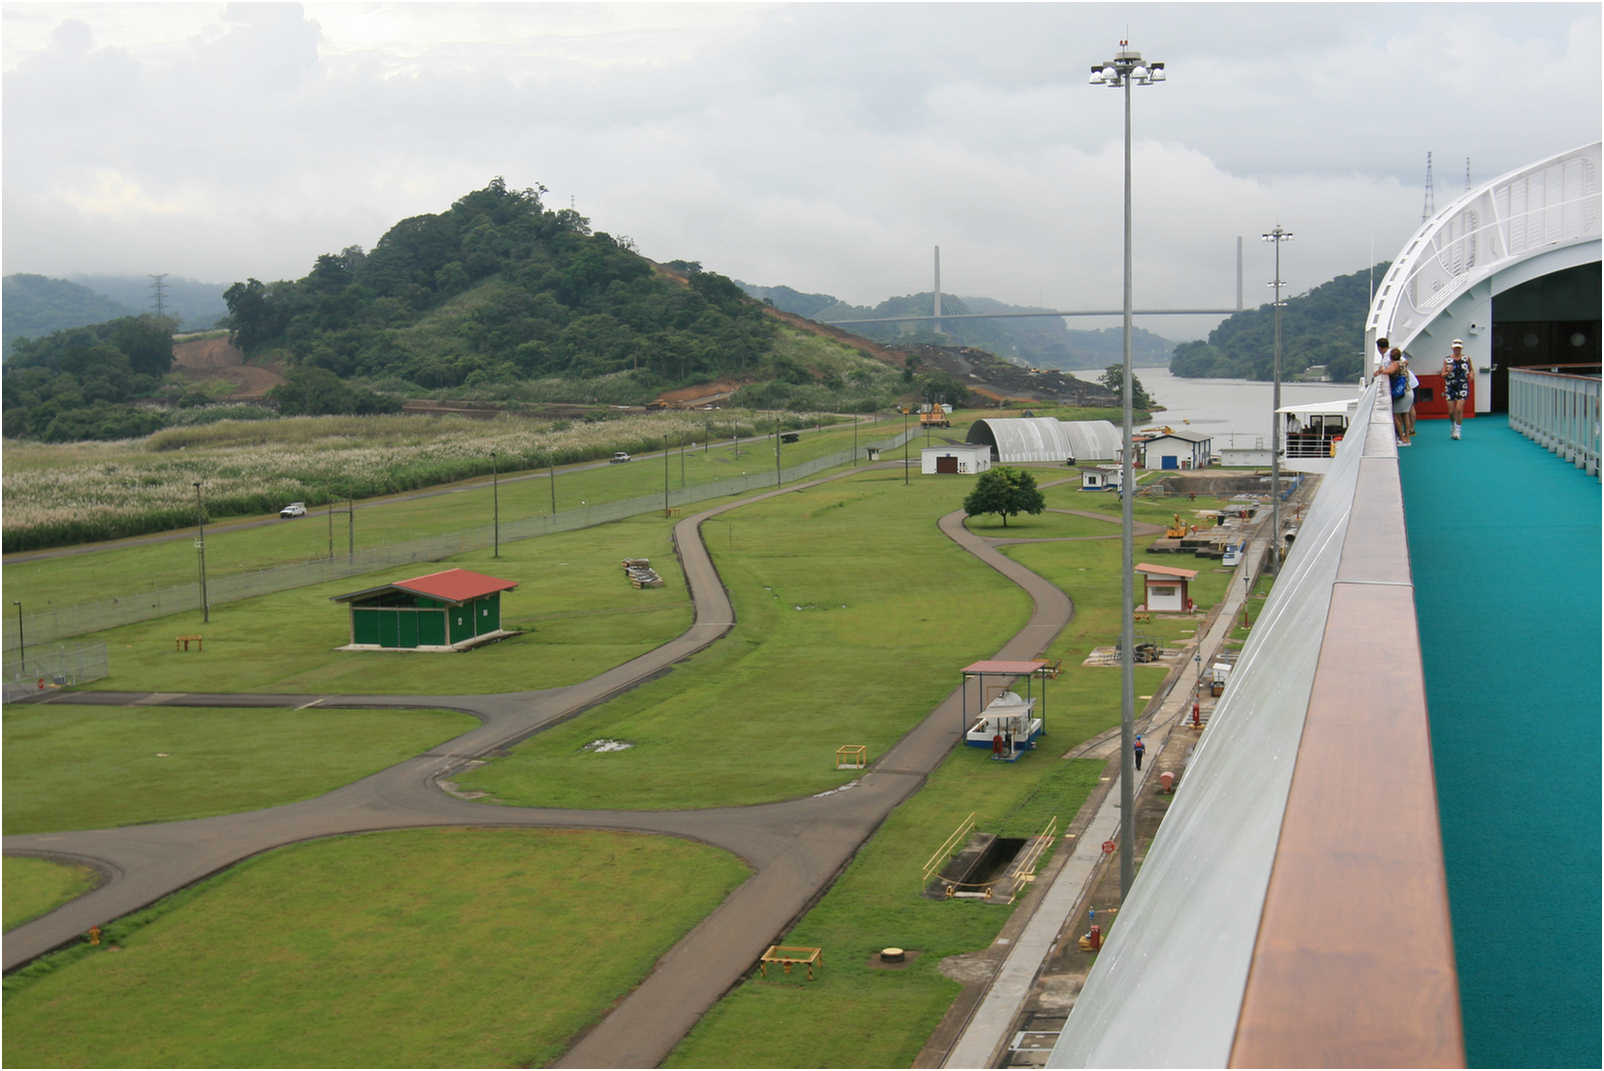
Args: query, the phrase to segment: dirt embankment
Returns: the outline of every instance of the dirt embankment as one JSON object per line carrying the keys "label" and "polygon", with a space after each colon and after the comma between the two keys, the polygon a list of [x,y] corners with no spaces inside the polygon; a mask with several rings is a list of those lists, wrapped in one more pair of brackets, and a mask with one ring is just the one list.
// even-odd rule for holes
{"label": "dirt embankment", "polygon": [[195,383],[225,380],[232,386],[226,400],[233,402],[261,401],[273,387],[286,381],[277,368],[245,364],[244,354],[225,337],[212,337],[180,341],[174,344],[174,371],[186,380]]}

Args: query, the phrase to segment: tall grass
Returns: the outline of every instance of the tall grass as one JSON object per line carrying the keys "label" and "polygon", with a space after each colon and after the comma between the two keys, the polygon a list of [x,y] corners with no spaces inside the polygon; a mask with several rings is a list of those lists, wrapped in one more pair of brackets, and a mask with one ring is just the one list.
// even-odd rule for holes
{"label": "tall grass", "polygon": [[[300,417],[269,421],[233,421],[164,429],[143,440],[53,446],[12,441],[5,443],[3,545],[6,552],[114,539],[190,526],[198,520],[196,482],[201,482],[207,518],[272,513],[294,499],[316,506],[339,500],[397,493],[491,474],[493,466],[505,471],[596,460],[617,451],[642,452],[662,447],[663,439],[700,441],[710,428],[718,435],[747,435],[772,427],[772,418],[738,412],[633,414],[606,421],[569,423],[510,416],[485,421],[453,416]],[[811,425],[816,418],[783,418],[789,428]]]}

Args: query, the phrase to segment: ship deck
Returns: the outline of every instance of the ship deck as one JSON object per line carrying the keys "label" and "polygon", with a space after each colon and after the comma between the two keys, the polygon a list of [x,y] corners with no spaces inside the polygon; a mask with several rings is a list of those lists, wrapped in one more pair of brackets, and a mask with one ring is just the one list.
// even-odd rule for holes
{"label": "ship deck", "polygon": [[[1463,440],[1450,441],[1446,422],[1422,421],[1412,447],[1398,452],[1442,834],[1467,1060],[1471,1066],[1600,1066],[1601,818],[1599,801],[1600,711],[1600,482],[1514,432],[1503,416],[1479,416],[1465,423]],[[1385,940],[1386,919],[1377,919],[1378,939]]]}

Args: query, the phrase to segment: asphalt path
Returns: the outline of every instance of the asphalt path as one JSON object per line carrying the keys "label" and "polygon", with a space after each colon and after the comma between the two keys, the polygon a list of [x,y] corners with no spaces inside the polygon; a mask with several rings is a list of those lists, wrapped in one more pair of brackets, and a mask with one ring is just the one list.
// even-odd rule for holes
{"label": "asphalt path", "polygon": [[[78,692],[52,695],[46,702],[223,706],[431,707],[465,711],[481,719],[478,727],[408,761],[307,801],[242,814],[99,830],[5,836],[4,853],[60,859],[95,867],[107,880],[92,891],[4,935],[4,969],[11,969],[253,854],[298,841],[364,831],[441,826],[580,828],[675,835],[732,851],[753,868],[753,875],[661,958],[647,978],[576,1042],[556,1067],[654,1067],[824,889],[891,811],[913,793],[960,739],[964,695],[958,687],[855,782],[818,796],[751,806],[669,811],[589,810],[505,807],[468,802],[443,792],[439,783],[465,766],[642,683],[718,640],[734,626],[734,611],[701,537],[701,523],[725,511],[840,477],[846,473],[785,487],[698,513],[677,523],[673,533],[696,614],[690,629],[672,641],[588,680],[563,688],[492,695],[400,696]],[[938,520],[942,532],[1030,595],[1035,605],[1027,624],[993,655],[1000,659],[1027,659],[1042,653],[1071,618],[1074,606],[1061,590],[1006,557],[964,527],[961,510]]]}

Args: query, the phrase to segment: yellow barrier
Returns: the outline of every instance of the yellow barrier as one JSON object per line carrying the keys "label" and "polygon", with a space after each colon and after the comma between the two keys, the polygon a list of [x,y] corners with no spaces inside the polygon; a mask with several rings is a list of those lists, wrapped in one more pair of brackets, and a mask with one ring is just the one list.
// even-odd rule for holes
{"label": "yellow barrier", "polygon": [[772,963],[782,965],[787,976],[793,965],[805,965],[807,969],[807,976],[810,980],[814,979],[814,968],[816,964],[822,970],[822,948],[803,946],[787,946],[775,945],[769,947],[760,958],[760,973],[766,978],[766,966]]}
{"label": "yellow barrier", "polygon": [[974,827],[974,813],[971,812],[928,860],[922,869],[922,885],[927,884],[932,876],[943,864],[956,846]]}
{"label": "yellow barrier", "polygon": [[836,769],[863,769],[867,767],[867,749],[865,745],[846,745],[836,749]]}

